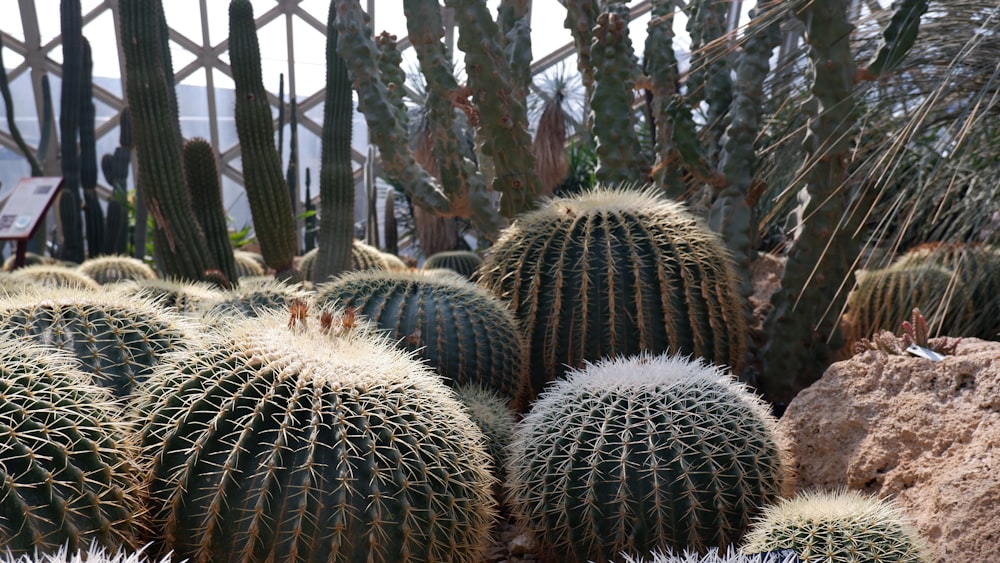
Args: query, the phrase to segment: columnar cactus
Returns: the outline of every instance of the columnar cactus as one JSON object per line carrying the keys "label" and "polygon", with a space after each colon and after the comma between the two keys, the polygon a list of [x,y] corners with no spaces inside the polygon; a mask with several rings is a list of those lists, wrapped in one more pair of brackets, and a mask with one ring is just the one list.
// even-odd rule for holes
{"label": "columnar cactus", "polygon": [[326,46],[326,69],[327,79],[321,143],[321,163],[319,183],[321,211],[317,236],[317,253],[313,267],[314,272],[308,279],[326,279],[351,269],[352,242],[354,238],[354,197],[355,185],[353,173],[351,140],[353,111],[352,86],[346,63],[337,53],[336,2],[330,2],[328,12]]}
{"label": "columnar cactus", "polygon": [[[138,161],[138,188],[154,221],[154,243],[165,276],[182,278],[191,281],[201,280],[207,270],[218,269],[204,234],[195,217],[189,192],[185,185],[182,158],[182,142],[168,46],[167,28],[160,0],[121,0],[121,45],[125,56],[127,97],[129,101]],[[140,221],[136,232],[142,232],[145,221]]]}
{"label": "columnar cactus", "polygon": [[157,305],[151,300],[128,296],[113,291],[97,292],[81,292],[77,290],[49,289],[26,293],[0,299],[0,328],[11,334],[64,350],[79,360],[81,369],[91,374],[94,382],[111,390],[116,397],[127,397],[137,383],[145,379],[153,367],[167,351],[194,344],[198,339],[198,333],[187,321]]}
{"label": "columnar cactus", "polygon": [[240,273],[235,263],[232,246],[229,236],[226,214],[214,149],[208,141],[200,137],[196,137],[185,142],[183,149],[184,168],[187,187],[190,193],[197,219],[203,230],[211,252],[221,272],[231,284],[237,284]]}
{"label": "columnar cactus", "polygon": [[475,383],[502,393],[510,401],[524,392],[527,378],[523,339],[512,314],[506,306],[486,291],[458,277],[425,276],[418,272],[371,271],[349,273],[317,288],[313,303],[318,309],[332,306],[351,307],[357,315],[364,317],[388,332],[404,346],[418,354],[452,386]]}
{"label": "columnar cactus", "polygon": [[136,406],[145,416],[140,438],[151,459],[150,493],[166,549],[192,561],[436,561],[479,562],[494,514],[489,463],[482,434],[450,391],[431,370],[386,339],[352,325],[339,315],[307,319],[282,313],[232,324],[205,349],[189,354],[178,354],[143,388],[148,391]]}
{"label": "columnar cactus", "polygon": [[723,242],[678,204],[662,199],[650,191],[602,188],[590,193],[554,200],[546,207],[520,217],[489,250],[479,271],[479,283],[511,304],[529,339],[531,386],[535,393],[570,367],[580,367],[584,361],[648,351],[693,354],[738,371],[747,347],[747,308],[738,291]]}
{"label": "columnar cactus", "polygon": [[825,563],[887,561],[902,563],[930,563],[925,543],[899,508],[892,501],[866,496],[853,490],[835,493],[818,492],[801,494],[791,499],[786,499],[766,508],[763,514],[747,535],[742,549],[748,553],[785,548],[793,549],[803,563]]}
{"label": "columnar cactus", "polygon": [[142,524],[137,477],[131,471],[133,455],[120,423],[115,420],[116,409],[106,391],[94,385],[68,355],[18,339],[5,338],[0,345],[0,446],[3,456],[0,465],[0,551],[25,557],[40,553],[53,553],[60,549],[76,550],[93,544],[109,548],[138,547]]}
{"label": "columnar cactus", "polygon": [[127,280],[143,280],[154,279],[158,277],[155,271],[148,265],[142,261],[128,256],[113,255],[91,258],[80,264],[75,270],[92,279],[101,285],[115,283]]}
{"label": "columnar cactus", "polygon": [[272,114],[261,72],[261,58],[251,0],[231,0],[229,7],[230,34],[229,39],[229,50],[236,92],[235,119],[241,149],[245,186],[255,230],[265,260],[280,276],[292,271],[292,262],[296,253],[294,221],[278,154],[275,150]]}
{"label": "columnar cactus", "polygon": [[777,423],[765,403],[720,368],[674,356],[641,355],[607,360],[571,372],[548,387],[517,426],[507,460],[508,500],[516,516],[548,552],[562,561],[616,561],[621,553],[642,557],[662,548],[703,550],[710,547],[725,548],[736,544],[761,509],[781,495],[786,477],[785,455],[775,432]]}
{"label": "columnar cactus", "polygon": [[427,258],[423,265],[423,269],[448,268],[462,275],[468,279],[472,279],[480,265],[482,264],[482,260],[478,254],[470,251],[443,251],[435,254]]}

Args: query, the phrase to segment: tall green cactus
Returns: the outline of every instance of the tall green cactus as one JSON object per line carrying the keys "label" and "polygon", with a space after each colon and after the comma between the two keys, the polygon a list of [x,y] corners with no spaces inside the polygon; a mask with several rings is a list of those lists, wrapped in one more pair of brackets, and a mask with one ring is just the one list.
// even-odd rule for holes
{"label": "tall green cactus", "polygon": [[82,201],[80,171],[80,157],[78,144],[83,92],[83,61],[82,11],[80,0],[60,0],[60,19],[62,40],[63,68],[59,122],[60,128],[60,152],[62,164],[63,187],[60,197],[60,215],[62,220],[63,242],[60,253],[63,260],[79,263],[84,260],[84,228],[80,218]]}
{"label": "tall green cactus", "polygon": [[650,104],[650,114],[654,131],[654,151],[655,157],[650,175],[652,180],[672,198],[679,199],[684,195],[686,188],[683,182],[678,149],[674,140],[675,127],[667,112],[671,103],[679,93],[679,71],[673,45],[673,17],[677,8],[674,0],[653,0],[650,20],[648,24],[643,56],[643,71],[646,77],[646,87],[652,97]]}
{"label": "tall green cactus", "polygon": [[331,2],[328,11],[326,48],[327,80],[321,148],[320,191],[320,221],[317,245],[318,251],[315,261],[313,279],[325,280],[351,269],[351,254],[354,235],[354,198],[355,186],[353,173],[351,140],[353,115],[352,84],[348,74],[347,64],[337,53],[338,32],[336,26],[337,11],[335,2]]}
{"label": "tall green cactus", "polygon": [[92,258],[103,254],[105,234],[105,219],[97,192],[98,168],[95,125],[96,109],[93,99],[93,85],[92,80],[93,62],[92,51],[89,41],[82,37],[81,96],[79,103],[81,103],[79,129],[80,155],[80,181],[83,192],[85,226],[87,242],[87,256]]}
{"label": "tall green cactus", "polygon": [[274,147],[274,134],[271,108],[262,78],[260,49],[257,37],[251,0],[231,0],[229,7],[229,52],[236,92],[235,119],[241,149],[244,184],[253,219],[256,236],[267,264],[281,276],[289,275],[293,269],[293,259],[296,253],[294,221],[279,158]]}
{"label": "tall green cactus", "polygon": [[126,254],[128,247],[129,223],[127,207],[128,192],[127,187],[128,174],[131,158],[131,120],[129,111],[126,107],[121,110],[119,121],[119,145],[112,154],[104,154],[101,161],[101,167],[106,181],[112,188],[112,195],[107,204],[106,227],[104,231],[103,254],[122,255]]}
{"label": "tall green cactus", "polygon": [[734,273],[723,243],[707,227],[677,204],[648,191],[607,187],[585,194],[554,200],[546,207],[520,217],[489,250],[479,271],[479,283],[510,303],[529,339],[532,390],[536,393],[567,370],[604,357],[666,351],[677,354],[693,354],[739,371],[747,349],[747,305],[738,292]]}
{"label": "tall green cactus", "polygon": [[289,328],[289,311],[230,324],[202,351],[171,356],[172,363],[151,380],[138,404],[144,422],[139,434],[152,463],[149,481],[154,521],[161,525],[164,548],[192,562],[221,561],[430,561],[479,562],[494,514],[489,463],[482,434],[438,375],[390,342],[334,314],[316,319],[297,315]]}
{"label": "tall green cactus", "polygon": [[214,148],[206,139],[196,137],[185,142],[183,149],[184,171],[188,188],[197,220],[203,231],[213,257],[221,272],[232,285],[238,284],[239,276],[235,263],[232,245],[229,238],[227,221]]}
{"label": "tall green cactus", "polygon": [[517,426],[507,459],[508,499],[514,514],[535,536],[544,551],[558,561],[597,562],[618,561],[622,553],[642,557],[662,548],[703,550],[709,547],[725,548],[736,544],[763,506],[780,498],[789,468],[776,431],[777,423],[765,403],[723,369],[676,356],[641,354],[633,357],[608,359],[571,372],[548,387]]}
{"label": "tall green cactus", "polygon": [[133,471],[135,456],[107,392],[91,383],[70,357],[45,347],[20,340],[4,338],[0,345],[0,451],[4,452],[0,470],[0,496],[3,516],[0,520],[0,548],[7,556],[16,555],[25,560],[61,549],[75,550],[90,546],[102,546],[111,549],[138,548],[144,534],[138,477]]}
{"label": "tall green cactus", "polygon": [[527,376],[524,341],[517,323],[506,305],[484,290],[459,277],[428,276],[420,272],[367,271],[350,273],[318,287],[312,302],[317,308],[349,307],[388,332],[406,348],[418,354],[451,385],[477,384],[504,394],[510,402],[525,392]]}
{"label": "tall green cactus", "polygon": [[633,110],[635,79],[639,71],[628,31],[629,13],[628,7],[621,3],[612,3],[598,18],[593,33],[594,38],[591,53],[591,62],[594,68],[595,82],[590,102],[592,124],[598,158],[598,165],[595,174],[597,180],[608,185],[625,182],[640,182],[644,178],[642,150],[635,130],[636,118]]}
{"label": "tall green cactus", "polygon": [[[196,220],[189,192],[185,186],[182,158],[182,140],[166,35],[167,28],[160,0],[121,0],[121,35],[126,67],[126,90],[133,121],[133,131],[138,158],[138,188],[154,221],[154,244],[164,275],[194,281],[201,280],[207,271],[218,268],[201,227]],[[136,230],[141,232],[144,223],[137,223]]]}

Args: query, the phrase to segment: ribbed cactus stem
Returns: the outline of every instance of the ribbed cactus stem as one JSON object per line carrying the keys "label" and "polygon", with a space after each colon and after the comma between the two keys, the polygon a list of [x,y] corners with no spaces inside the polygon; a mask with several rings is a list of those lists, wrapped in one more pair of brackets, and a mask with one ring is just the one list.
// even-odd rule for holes
{"label": "ribbed cactus stem", "polygon": [[580,71],[588,100],[590,99],[594,78],[594,71],[591,62],[591,49],[593,28],[596,24],[600,9],[597,0],[566,0],[564,3],[567,10],[567,15],[564,21],[564,27],[570,30],[573,37],[576,48],[578,70]]}
{"label": "ribbed cactus stem", "polygon": [[646,80],[646,87],[652,95],[651,106],[654,127],[654,145],[655,159],[651,175],[654,182],[670,197],[676,199],[684,196],[685,188],[682,178],[683,173],[677,148],[674,142],[674,124],[666,111],[672,100],[678,93],[679,73],[673,45],[674,31],[673,32],[674,14],[677,9],[674,0],[653,0],[650,20],[647,26],[647,33],[644,50],[643,69]]}
{"label": "ribbed cactus stem", "polygon": [[305,228],[305,245],[304,250],[307,252],[313,250],[316,246],[317,227],[316,208],[312,200],[311,183],[311,169],[306,166],[305,173],[305,206],[306,216],[304,220]]}
{"label": "ribbed cactus stem", "polygon": [[751,13],[752,32],[748,33],[743,44],[742,54],[737,63],[732,106],[720,166],[726,181],[716,195],[709,212],[709,225],[723,236],[740,276],[744,294],[749,295],[752,291],[749,277],[750,267],[756,247],[757,238],[752,206],[754,196],[751,191],[757,166],[756,139],[760,131],[765,98],[762,86],[769,73],[771,52],[781,41],[779,10],[776,3],[759,4]]}
{"label": "ribbed cactus stem", "polygon": [[476,129],[482,152],[491,159],[494,172],[490,189],[501,194],[500,214],[509,218],[534,208],[537,195],[541,193],[541,184],[535,171],[535,159],[531,149],[531,139],[527,129],[526,99],[517,97],[516,82],[501,45],[500,32],[485,3],[475,0],[445,0],[445,5],[454,9],[455,20],[459,30],[458,46],[465,54],[464,61],[468,78],[467,86],[475,103],[470,120]]}
{"label": "ribbed cactus stem", "polygon": [[439,178],[443,189],[451,201],[453,213],[461,217],[472,217],[476,225],[488,236],[494,237],[505,224],[504,220],[497,212],[487,192],[485,179],[456,135],[455,112],[452,101],[461,89],[454,76],[452,64],[443,43],[443,27],[440,4],[436,0],[404,0],[404,11],[406,15],[408,35],[417,55],[421,70],[427,85],[426,107],[431,128],[432,152],[436,160]]}
{"label": "ribbed cactus stem", "polygon": [[105,235],[105,220],[99,197],[96,190],[98,179],[98,166],[96,148],[96,136],[95,127],[96,109],[93,99],[93,85],[92,80],[93,62],[92,51],[89,41],[84,37],[82,43],[83,63],[81,67],[81,86],[79,135],[80,147],[80,177],[84,200],[84,212],[87,243],[87,256],[92,258],[102,254]]}
{"label": "ribbed cactus stem", "polygon": [[205,237],[219,270],[232,285],[237,284],[239,276],[235,264],[232,246],[229,236],[225,209],[214,148],[206,139],[196,137],[186,142],[183,149],[184,167],[187,187],[190,193],[197,221],[204,231]]}
{"label": "ribbed cactus stem", "polygon": [[[64,191],[70,193],[78,206],[82,198],[80,186],[80,159],[78,143],[82,89],[83,56],[82,17],[80,0],[60,0],[60,7],[63,62],[63,73],[61,85],[61,109],[59,118],[60,132],[60,150]],[[70,209],[68,205],[60,210],[65,214],[63,218],[63,242],[61,250],[62,259],[78,263],[84,261],[84,233],[82,220],[69,217]],[[81,214],[79,207],[74,213]]]}
{"label": "ribbed cactus stem", "polygon": [[635,129],[636,119],[633,110],[635,79],[639,71],[628,31],[629,9],[622,3],[612,3],[598,18],[593,34],[591,58],[595,74],[595,84],[590,102],[593,131],[596,141],[598,164],[595,174],[598,181],[607,185],[640,182],[644,179],[642,150]]}
{"label": "ribbed cactus stem", "polygon": [[377,62],[378,54],[367,20],[358,0],[336,0],[337,9],[338,53],[347,62],[359,100],[359,110],[365,115],[372,141],[379,149],[384,169],[389,178],[399,183],[415,202],[433,213],[450,215],[450,202],[438,183],[427,171],[417,164],[409,147],[409,133],[397,116],[390,87],[381,78]]}
{"label": "ribbed cactus stem", "polygon": [[328,13],[326,47],[326,69],[327,79],[321,149],[320,190],[320,220],[317,244],[318,250],[315,264],[314,281],[326,280],[350,269],[352,244],[354,233],[354,183],[351,142],[353,109],[352,87],[346,62],[337,54],[338,32],[336,26],[336,3],[331,2]]}
{"label": "ribbed cactus stem", "polygon": [[498,23],[501,35],[501,41],[511,72],[513,82],[516,86],[514,92],[516,97],[522,100],[526,99],[531,82],[531,70],[532,56],[530,14],[530,0],[501,0],[498,9]]}
{"label": "ribbed cactus stem", "polygon": [[[772,298],[773,308],[764,325],[769,339],[764,351],[765,371],[760,387],[770,400],[787,404],[796,393],[820,377],[831,357],[831,350],[841,345],[836,316],[847,296],[840,283],[848,276],[859,245],[849,222],[849,205],[856,192],[845,182],[856,121],[853,91],[856,68],[850,48],[851,31],[855,28],[847,19],[848,0],[807,3],[796,15],[805,24],[805,39],[809,46],[809,55],[814,67],[811,96],[804,104],[804,110],[812,113],[803,145],[808,157],[801,172],[810,200],[803,213],[809,218],[802,225],[802,232],[789,251],[780,289]],[[814,275],[819,263],[823,275]]]}
{"label": "ribbed cactus stem", "polygon": [[278,155],[274,147],[274,133],[271,107],[263,83],[260,52],[251,0],[232,0],[229,6],[229,51],[235,89],[235,121],[241,149],[244,183],[257,239],[266,263],[280,275],[291,271],[295,250],[294,220]]}
{"label": "ribbed cactus stem", "polygon": [[691,52],[690,71],[687,81],[688,103],[694,105],[703,100],[707,103],[708,109],[703,135],[707,140],[707,155],[710,163],[714,168],[721,148],[719,144],[726,126],[724,119],[731,106],[733,85],[730,75],[732,54],[726,51],[722,40],[728,31],[727,24],[732,2],[728,0],[695,0],[689,4],[690,16],[687,27],[691,37]]}
{"label": "ribbed cactus stem", "polygon": [[[185,185],[182,161],[182,141],[168,53],[163,51],[167,44],[165,21],[160,0],[122,0],[121,5],[121,33],[126,65],[126,88],[133,121],[133,132],[138,158],[138,187],[154,220],[154,238],[164,275],[194,281],[200,280],[206,271],[217,268],[202,230],[195,217],[189,193]],[[137,231],[144,231],[145,222],[137,222]],[[145,253],[141,247],[136,252]]]}
{"label": "ribbed cactus stem", "polygon": [[873,58],[866,67],[859,70],[859,78],[865,80],[872,80],[894,69],[903,59],[914,44],[919,30],[920,18],[928,10],[928,0],[897,0],[892,3],[893,15],[883,32],[883,39],[878,50]]}

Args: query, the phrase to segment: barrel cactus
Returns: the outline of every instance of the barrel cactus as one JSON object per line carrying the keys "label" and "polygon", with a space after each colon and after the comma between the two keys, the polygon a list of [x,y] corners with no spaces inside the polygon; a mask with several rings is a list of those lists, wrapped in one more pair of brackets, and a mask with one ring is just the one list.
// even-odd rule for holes
{"label": "barrel cactus", "polygon": [[77,271],[87,276],[102,285],[129,280],[141,280],[154,279],[158,277],[155,271],[143,261],[129,256],[113,255],[108,255],[87,259],[77,267]]}
{"label": "barrel cactus", "polygon": [[381,255],[385,263],[387,269],[391,271],[405,271],[409,269],[409,267],[405,261],[401,258],[398,255],[386,252],[382,252]]}
{"label": "barrel cactus", "polygon": [[955,281],[955,271],[930,264],[916,264],[912,266],[902,264],[883,269],[859,271],[856,275],[856,285],[849,295],[842,325],[847,343],[852,343],[871,336],[882,330],[896,331],[904,321],[909,321],[914,308],[918,308],[926,318],[932,334],[949,335],[962,335],[974,318],[967,289]]}
{"label": "barrel cactus", "polygon": [[95,280],[71,267],[58,264],[37,264],[16,270],[12,274],[22,279],[30,281],[39,287],[48,288],[68,288],[88,290],[97,290],[100,286]]}
{"label": "barrel cactus", "polygon": [[208,302],[209,307],[205,316],[208,319],[235,315],[256,316],[270,310],[286,308],[297,300],[304,300],[308,297],[308,293],[301,284],[290,284],[271,278],[257,278],[248,277],[242,278],[241,285],[228,291],[223,292],[220,299],[214,302]]}
{"label": "barrel cactus", "polygon": [[233,255],[237,274],[239,278],[248,277],[258,277],[266,275],[267,272],[266,265],[263,261],[263,257],[258,253],[248,251],[234,250]]}
{"label": "barrel cactus", "polygon": [[515,421],[514,415],[508,406],[508,401],[499,393],[476,384],[469,384],[456,387],[457,395],[472,420],[484,433],[486,440],[486,448],[494,462],[493,464],[497,477],[502,480],[507,450],[512,440]]}
{"label": "barrel cactus", "polygon": [[897,563],[928,563],[930,559],[926,551],[925,543],[899,508],[891,501],[868,496],[854,491],[803,493],[791,499],[786,499],[766,508],[759,522],[755,523],[744,542],[744,551],[751,553],[782,548],[793,549],[803,563],[856,563],[882,561]]}
{"label": "barrel cactus", "polygon": [[142,529],[137,477],[132,473],[132,453],[107,391],[95,386],[68,355],[27,341],[8,337],[0,343],[0,449],[0,551],[22,556],[55,552],[61,548],[76,550],[93,544],[117,550],[120,546],[135,547]]}
{"label": "barrel cactus", "polygon": [[448,268],[466,277],[466,278],[471,279],[483,261],[476,253],[469,251],[442,251],[434,254],[426,259],[423,265],[423,269]]}
{"label": "barrel cactus", "polygon": [[158,279],[140,280],[131,283],[118,285],[117,290],[123,293],[137,295],[153,299],[160,306],[182,313],[189,313],[206,310],[213,304],[223,300],[226,294],[208,282],[191,282],[175,279]]}
{"label": "barrel cactus", "polygon": [[[374,247],[355,239],[352,244],[351,257],[351,270],[356,271],[381,270],[390,270],[389,266],[386,261],[383,253]],[[308,281],[321,282],[325,280],[315,280],[315,261],[319,250],[315,248],[303,255],[298,267],[303,279]]]}
{"label": "barrel cactus", "polygon": [[91,292],[52,288],[0,298],[0,330],[66,351],[79,360],[81,369],[91,374],[94,382],[111,390],[116,397],[128,396],[137,382],[144,380],[164,353],[172,349],[189,345],[198,339],[198,331],[187,320],[160,307],[154,301],[113,291]]}
{"label": "barrel cactus", "polygon": [[[55,260],[49,257],[43,256],[29,251],[25,253],[24,266],[28,266],[46,264],[50,265],[55,263]],[[4,260],[1,270],[4,272],[13,272],[15,269],[16,255],[12,253],[11,255]]]}
{"label": "barrel cactus", "polygon": [[515,428],[514,439],[507,458],[508,499],[513,512],[549,554],[561,561],[616,561],[621,553],[644,558],[657,548],[689,549],[726,548],[737,543],[763,506],[777,499],[785,487],[787,461],[775,429],[777,423],[762,400],[722,369],[701,359],[691,360],[675,356],[641,354],[633,357],[610,359],[572,371],[550,385]]}
{"label": "barrel cactus", "polygon": [[748,307],[739,292],[727,251],[719,238],[680,206],[646,190],[600,188],[594,191],[551,201],[546,207],[526,214],[505,230],[486,256],[479,270],[479,283],[510,303],[528,335],[533,392],[538,393],[544,384],[583,362],[642,352],[692,354],[739,371],[747,346]]}
{"label": "barrel cactus", "polygon": [[351,307],[356,314],[366,318],[388,332],[404,346],[420,355],[451,385],[475,383],[502,393],[511,401],[523,394],[527,379],[523,339],[513,316],[504,304],[484,290],[459,277],[426,276],[418,272],[369,271],[347,273],[328,283],[318,286],[313,301],[316,307]]}
{"label": "barrel cactus", "polygon": [[154,525],[160,526],[165,547],[189,561],[479,561],[495,514],[490,466],[481,435],[453,394],[428,367],[381,335],[359,328],[339,315],[310,318],[274,312],[258,318],[234,321],[202,351],[175,354],[144,387],[136,410],[146,416],[140,430],[142,442],[152,461],[150,483]]}
{"label": "barrel cactus", "polygon": [[1000,247],[984,244],[962,243],[931,243],[911,249],[895,260],[892,267],[901,268],[924,266],[936,266],[955,271],[957,284],[962,287],[969,300],[971,316],[960,326],[956,323],[953,330],[961,330],[961,333],[952,332],[951,336],[967,336],[993,340],[1000,340],[1000,314],[980,314],[984,311],[1000,311]]}
{"label": "barrel cactus", "polygon": [[133,551],[119,550],[111,550],[101,547],[97,544],[93,544],[85,550],[70,551],[66,545],[54,552],[38,553],[32,557],[27,555],[18,557],[9,552],[4,556],[0,555],[0,563],[171,563],[171,558],[166,556],[158,560],[147,557],[143,552],[142,548]]}

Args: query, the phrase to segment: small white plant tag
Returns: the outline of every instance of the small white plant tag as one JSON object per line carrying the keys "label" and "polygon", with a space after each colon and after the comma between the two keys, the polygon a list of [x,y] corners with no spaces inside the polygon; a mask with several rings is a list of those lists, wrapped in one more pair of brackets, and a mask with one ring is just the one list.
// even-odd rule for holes
{"label": "small white plant tag", "polygon": [[910,344],[905,351],[915,356],[921,357],[935,362],[939,362],[943,360],[943,356],[935,351],[914,344]]}

